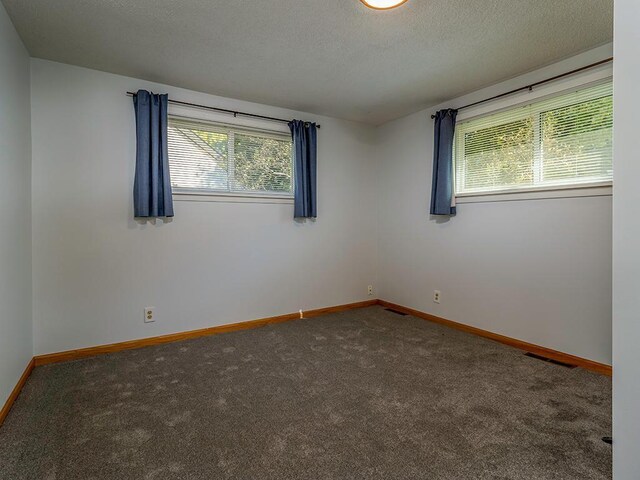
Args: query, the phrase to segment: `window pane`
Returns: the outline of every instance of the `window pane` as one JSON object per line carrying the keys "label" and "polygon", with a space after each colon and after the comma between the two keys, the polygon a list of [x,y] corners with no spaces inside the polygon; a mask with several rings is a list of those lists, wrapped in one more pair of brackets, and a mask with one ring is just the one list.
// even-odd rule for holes
{"label": "window pane", "polygon": [[237,128],[231,126],[173,117],[169,117],[168,130],[168,151],[172,185],[176,191],[195,190],[221,192],[291,194],[293,173],[292,158],[292,142],[288,134],[275,132],[267,132]]}
{"label": "window pane", "polygon": [[542,137],[543,180],[579,179],[603,177],[610,177],[612,173],[612,143],[613,109],[612,95],[559,108],[541,113]]}
{"label": "window pane", "polygon": [[516,106],[458,123],[455,138],[456,194],[488,193],[509,190],[550,189],[612,181],[612,139],[613,123],[612,82],[608,81],[555,95],[529,104]]}
{"label": "window pane", "polygon": [[168,128],[168,151],[172,186],[176,188],[210,190],[228,190],[228,134],[223,132],[210,131],[196,125],[177,122],[170,122]]}
{"label": "window pane", "polygon": [[235,133],[234,149],[235,159],[234,182],[233,189],[247,191],[262,191],[284,193],[292,192],[292,147],[291,142],[270,137],[265,137],[239,133]]}
{"label": "window pane", "polygon": [[534,157],[533,138],[534,134],[533,123],[530,117],[516,121],[468,132],[464,136],[464,154],[463,163],[464,167],[462,191],[491,190],[501,187],[510,186],[532,185],[533,181],[533,167]]}

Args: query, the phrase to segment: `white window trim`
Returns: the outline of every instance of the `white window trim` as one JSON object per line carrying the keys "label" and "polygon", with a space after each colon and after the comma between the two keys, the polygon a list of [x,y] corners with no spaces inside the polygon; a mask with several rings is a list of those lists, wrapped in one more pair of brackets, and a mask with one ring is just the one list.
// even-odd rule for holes
{"label": "white window trim", "polygon": [[466,194],[460,194],[456,196],[456,204],[482,203],[493,202],[533,200],[567,198],[612,196],[613,192],[613,186],[612,182],[599,182],[594,184],[555,186],[552,188],[546,187],[522,189],[523,190],[508,190],[497,192],[493,192]]}
{"label": "white window trim", "polygon": [[[279,137],[290,133],[289,126],[259,119],[234,117],[230,119],[228,114],[200,109],[192,107],[169,104],[168,116],[181,118],[186,120],[199,121],[250,131],[254,131]],[[265,192],[239,192],[207,191],[172,188],[172,200],[179,202],[208,202],[241,203],[282,204],[294,204],[294,193],[288,194]]]}
{"label": "white window trim", "polygon": [[244,194],[220,192],[190,192],[182,190],[172,192],[174,201],[185,202],[212,202],[235,203],[252,203],[275,204],[294,204],[294,198],[290,195],[266,194]]}
{"label": "white window trim", "polygon": [[[612,80],[613,67],[609,64],[566,80],[551,83],[537,88],[532,91],[521,93],[508,98],[473,107],[457,116],[457,122],[462,122],[485,116],[533,102],[541,101],[579,88],[586,88]],[[526,188],[493,192],[481,192],[455,195],[455,204],[462,204],[513,201],[604,196],[611,196],[613,192],[613,183],[609,181],[590,183]]]}

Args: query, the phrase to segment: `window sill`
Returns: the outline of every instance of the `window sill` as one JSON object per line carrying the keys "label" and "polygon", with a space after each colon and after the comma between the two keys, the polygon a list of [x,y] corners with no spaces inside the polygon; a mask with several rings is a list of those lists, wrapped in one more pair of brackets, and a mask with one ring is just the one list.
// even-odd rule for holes
{"label": "window sill", "polygon": [[456,196],[456,204],[478,203],[537,200],[546,199],[588,197],[609,196],[613,195],[613,187],[611,183],[602,184],[553,188],[535,190],[517,191],[493,192],[471,194],[467,194]]}
{"label": "window sill", "polygon": [[285,195],[253,194],[224,193],[204,192],[191,192],[177,191],[173,193],[173,201],[184,202],[213,202],[236,203],[250,203],[273,204],[293,204],[294,200],[293,196]]}

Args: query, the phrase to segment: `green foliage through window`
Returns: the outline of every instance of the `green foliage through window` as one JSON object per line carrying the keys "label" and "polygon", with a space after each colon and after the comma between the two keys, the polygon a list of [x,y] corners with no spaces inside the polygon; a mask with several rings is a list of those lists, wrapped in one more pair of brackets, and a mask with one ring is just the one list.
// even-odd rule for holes
{"label": "green foliage through window", "polygon": [[465,183],[465,189],[480,189],[484,187],[494,187],[498,185],[530,185],[533,180],[532,170],[534,154],[533,143],[533,122],[528,118],[467,133],[464,138],[465,146],[465,164],[466,168]]}
{"label": "green foliage through window", "polygon": [[292,174],[292,141],[284,141],[279,139],[259,137],[241,134],[235,134],[235,182],[238,189],[247,190],[284,192],[291,192]]}
{"label": "green foliage through window", "polygon": [[[612,95],[540,113],[541,114],[543,173],[545,179],[565,179],[597,176],[602,177],[607,176],[612,170],[612,158],[613,100]],[[586,158],[603,160],[597,162],[583,161]]]}

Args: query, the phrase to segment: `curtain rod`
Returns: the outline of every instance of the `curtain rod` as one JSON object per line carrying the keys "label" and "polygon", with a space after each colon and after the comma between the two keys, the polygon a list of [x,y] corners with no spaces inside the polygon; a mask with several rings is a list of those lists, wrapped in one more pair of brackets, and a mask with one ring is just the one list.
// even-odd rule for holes
{"label": "curtain rod", "polygon": [[[489,98],[471,103],[458,108],[457,110],[461,110],[510,95],[525,90],[531,91],[534,87],[562,78],[585,70],[613,61],[613,57],[608,58],[573,70],[568,72],[561,74],[536,82],[532,84],[509,91]],[[432,120],[436,115],[431,115]]]}
{"label": "curtain rod", "polygon": [[[234,117],[240,116],[263,119],[264,120],[274,121],[278,122],[289,123],[291,120],[282,119],[280,118],[261,115],[243,112],[227,109],[216,107],[208,106],[192,103],[169,99],[168,102],[172,104],[194,107],[204,109],[211,110],[224,113],[233,114]],[[137,93],[128,91],[126,94],[128,96],[133,96]],[[321,125],[316,125],[318,129],[321,128]]]}

